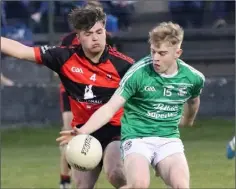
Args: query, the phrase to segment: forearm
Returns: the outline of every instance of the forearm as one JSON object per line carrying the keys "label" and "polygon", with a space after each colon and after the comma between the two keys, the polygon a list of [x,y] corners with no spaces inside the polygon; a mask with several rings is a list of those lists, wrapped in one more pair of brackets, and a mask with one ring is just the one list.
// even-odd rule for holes
{"label": "forearm", "polygon": [[80,130],[82,134],[83,133],[90,134],[94,132],[99,129],[107,123],[113,116],[115,114],[109,106],[105,105],[103,106],[97,110],[83,126]]}
{"label": "forearm", "polygon": [[198,99],[194,100],[191,100],[184,105],[184,111],[181,121],[180,125],[183,126],[187,126],[185,125],[192,126],[193,124],[199,109],[200,104],[200,100]]}
{"label": "forearm", "polygon": [[7,38],[1,37],[1,52],[2,52],[10,56],[20,59],[26,59],[32,61],[34,61],[34,53],[33,48],[26,46],[17,41],[12,40]]}

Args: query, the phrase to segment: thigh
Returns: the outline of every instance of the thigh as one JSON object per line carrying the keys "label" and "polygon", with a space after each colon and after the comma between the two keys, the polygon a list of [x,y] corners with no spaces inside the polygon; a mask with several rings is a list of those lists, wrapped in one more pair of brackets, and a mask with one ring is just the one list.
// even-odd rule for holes
{"label": "thigh", "polygon": [[110,143],[109,143],[105,149],[104,153],[103,162],[103,168],[106,176],[108,180],[112,185],[113,187],[118,188],[122,187],[122,186],[126,185],[126,179],[124,171],[124,166],[123,162],[121,158],[120,147],[120,141],[114,141]]}
{"label": "thigh", "polygon": [[107,174],[113,171],[118,170],[123,172],[123,162],[121,158],[120,147],[121,144],[120,141],[114,141],[110,143],[109,143],[105,149],[104,154],[103,161],[103,165],[105,173]]}
{"label": "thigh", "polygon": [[124,166],[127,183],[128,187],[133,188],[148,188],[150,183],[150,177],[149,162],[146,157],[138,153],[132,153],[124,157]]}
{"label": "thigh", "polygon": [[94,187],[99,176],[101,171],[101,167],[99,166],[97,166],[94,170],[88,171],[79,171],[73,168],[71,168],[72,170],[72,177],[74,182],[76,186],[76,188],[94,188]]}
{"label": "thigh", "polygon": [[177,141],[173,141],[162,145],[158,150],[155,157],[154,162],[155,168],[158,173],[166,184],[170,186],[174,186],[183,184],[184,186],[188,188],[189,182],[189,170],[187,161],[184,152],[183,146],[181,141]]}
{"label": "thigh", "polygon": [[145,138],[139,138],[137,139],[131,139],[127,140],[122,143],[121,148],[122,156],[124,160],[124,166],[127,183],[128,187],[135,188],[147,188],[149,185],[150,181],[150,177],[149,166],[153,159],[153,152],[151,148],[149,146]]}

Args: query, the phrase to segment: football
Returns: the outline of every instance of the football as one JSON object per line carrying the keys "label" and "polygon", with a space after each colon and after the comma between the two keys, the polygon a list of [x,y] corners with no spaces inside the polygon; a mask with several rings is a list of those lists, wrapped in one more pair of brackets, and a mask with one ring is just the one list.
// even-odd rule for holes
{"label": "football", "polygon": [[86,171],[94,169],[100,162],[102,158],[102,153],[103,155],[101,143],[94,137],[90,135],[83,134],[73,137],[72,139],[68,144],[66,148],[65,153],[66,159],[70,166],[80,171]]}

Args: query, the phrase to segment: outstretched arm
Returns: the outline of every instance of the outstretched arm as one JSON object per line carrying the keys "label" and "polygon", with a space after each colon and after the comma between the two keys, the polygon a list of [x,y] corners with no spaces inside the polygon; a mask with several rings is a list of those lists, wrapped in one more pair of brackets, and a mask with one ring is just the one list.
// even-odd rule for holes
{"label": "outstretched arm", "polygon": [[32,61],[36,61],[35,58],[34,48],[32,47],[27,46],[17,41],[13,40],[3,37],[1,37],[1,52],[2,52],[8,55],[16,58],[21,59]]}
{"label": "outstretched arm", "polygon": [[86,123],[80,129],[80,133],[90,134],[94,132],[103,126],[110,121],[110,120],[119,109],[124,106],[124,105],[126,101],[123,97],[117,94],[114,94],[109,101],[95,112]]}
{"label": "outstretched arm", "polygon": [[87,122],[87,123],[83,125],[80,129],[74,128],[74,130],[68,131],[62,131],[60,132],[61,136],[60,137],[55,140],[61,143],[59,144],[62,145],[63,145],[68,143],[75,135],[82,134],[90,134],[94,132],[106,124],[121,107],[124,106],[124,105],[126,101],[123,97],[115,93],[108,102],[97,110],[90,118]]}

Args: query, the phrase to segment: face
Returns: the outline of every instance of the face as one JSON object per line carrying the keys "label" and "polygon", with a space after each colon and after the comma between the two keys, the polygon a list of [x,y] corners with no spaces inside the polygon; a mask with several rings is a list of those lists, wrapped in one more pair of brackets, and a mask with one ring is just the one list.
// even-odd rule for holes
{"label": "face", "polygon": [[175,46],[170,45],[167,41],[166,43],[162,43],[159,48],[152,44],[151,44],[150,48],[151,50],[151,54],[153,62],[153,66],[154,70],[158,73],[164,73],[168,74],[168,69],[169,71],[172,67],[173,69],[173,65],[176,64],[176,59],[179,58],[182,53],[182,51],[177,45]]}
{"label": "face", "polygon": [[84,50],[91,54],[95,54],[99,53],[104,50],[106,43],[106,32],[104,24],[101,22],[96,22],[94,26],[92,28],[87,31],[81,31],[78,33],[78,37],[82,46]]}

